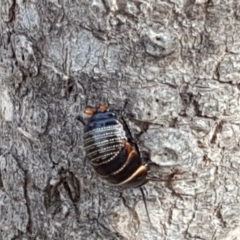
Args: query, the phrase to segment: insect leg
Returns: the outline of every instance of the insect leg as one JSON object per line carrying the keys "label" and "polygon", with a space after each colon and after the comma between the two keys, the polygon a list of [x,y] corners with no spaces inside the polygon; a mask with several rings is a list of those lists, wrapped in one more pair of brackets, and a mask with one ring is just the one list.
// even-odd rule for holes
{"label": "insect leg", "polygon": [[76,120],[80,121],[85,127],[86,123],[84,121],[82,116],[77,116],[76,119]]}

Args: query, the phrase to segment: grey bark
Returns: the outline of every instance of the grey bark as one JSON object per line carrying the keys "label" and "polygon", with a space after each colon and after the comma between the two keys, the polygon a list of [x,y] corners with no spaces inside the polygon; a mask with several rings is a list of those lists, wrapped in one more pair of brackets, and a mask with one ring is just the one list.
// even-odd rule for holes
{"label": "grey bark", "polygon": [[[77,1],[42,1],[0,0],[0,29],[0,228],[0,239],[168,239],[218,239],[240,239],[240,194],[239,184],[240,162],[239,139],[240,133],[239,122],[240,118],[239,89],[240,77],[239,68],[240,5],[237,0],[225,1],[188,0],[184,1],[105,0]],[[139,189],[129,189],[122,193],[102,181],[85,161],[82,139],[83,125],[75,118],[82,115],[86,105],[95,106],[102,103],[114,108],[122,106],[125,99],[131,100],[126,110],[128,121],[135,135],[139,137],[139,147],[149,154],[153,163],[152,174],[160,178],[172,176],[171,182],[150,182],[144,186],[152,225],[148,221]]]}

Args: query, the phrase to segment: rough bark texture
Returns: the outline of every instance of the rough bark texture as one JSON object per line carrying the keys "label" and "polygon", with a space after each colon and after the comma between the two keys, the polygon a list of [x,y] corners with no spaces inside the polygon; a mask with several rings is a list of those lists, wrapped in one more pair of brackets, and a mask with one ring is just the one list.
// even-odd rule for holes
{"label": "rough bark texture", "polygon": [[[75,1],[27,0],[0,0],[0,200],[0,239],[107,239],[167,239],[171,240],[190,239],[240,239],[240,191],[239,187],[240,159],[239,143],[240,139],[240,101],[239,96],[240,70],[240,4],[238,0],[221,1],[217,0],[148,0],[79,0]],[[154,165],[152,175],[163,178],[175,173],[171,182],[150,182],[145,186],[145,190],[152,226],[148,222],[141,194],[138,189],[129,189],[122,193],[110,187],[93,172],[89,164],[85,162],[82,140],[83,125],[75,118],[82,113],[86,105],[107,104],[115,108],[123,105],[125,99],[131,100],[126,110],[129,123],[139,140],[140,149],[148,152]]]}

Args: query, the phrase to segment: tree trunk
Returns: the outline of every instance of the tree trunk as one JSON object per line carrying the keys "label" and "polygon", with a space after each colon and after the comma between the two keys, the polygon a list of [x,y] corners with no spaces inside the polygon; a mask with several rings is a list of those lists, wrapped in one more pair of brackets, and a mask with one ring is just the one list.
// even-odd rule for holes
{"label": "tree trunk", "polygon": [[[240,4],[236,1],[199,0],[173,1],[115,0],[41,1],[0,0],[1,21],[0,62],[0,239],[65,239],[127,239],[131,240],[162,239],[178,240],[183,239],[240,239],[240,214],[239,193],[240,153],[239,149],[240,133],[239,122],[240,118],[239,89],[240,78],[239,69]],[[110,186],[99,177],[84,159],[83,139],[83,124],[77,120],[79,116],[85,118],[83,112],[86,106],[97,106],[101,103],[115,109],[122,107],[126,98],[130,101],[126,108],[126,119],[132,129],[142,151],[150,156],[151,176],[169,181],[151,181],[143,187],[152,225],[148,220],[140,189],[129,189],[122,192]]]}

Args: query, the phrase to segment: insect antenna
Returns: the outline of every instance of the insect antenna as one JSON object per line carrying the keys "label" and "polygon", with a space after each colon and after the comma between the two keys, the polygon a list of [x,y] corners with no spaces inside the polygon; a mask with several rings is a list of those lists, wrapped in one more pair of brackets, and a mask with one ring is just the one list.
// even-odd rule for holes
{"label": "insect antenna", "polygon": [[149,212],[147,206],[145,194],[142,187],[140,187],[140,189],[142,196],[145,208],[149,222],[151,225],[152,226],[153,226],[150,219]]}

